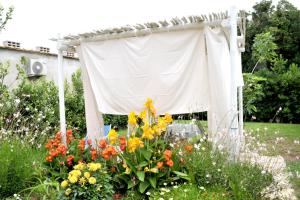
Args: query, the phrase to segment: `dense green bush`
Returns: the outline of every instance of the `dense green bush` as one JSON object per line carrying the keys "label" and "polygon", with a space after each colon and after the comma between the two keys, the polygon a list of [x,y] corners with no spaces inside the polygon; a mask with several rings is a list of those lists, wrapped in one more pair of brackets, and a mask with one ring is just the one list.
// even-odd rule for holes
{"label": "dense green bush", "polygon": [[23,190],[31,185],[31,181],[35,174],[35,170],[37,164],[41,163],[44,156],[43,151],[33,148],[29,145],[16,140],[10,141],[1,141],[0,144],[0,199],[3,198],[8,197]]}
{"label": "dense green bush", "polygon": [[245,118],[249,119],[254,116],[257,121],[273,122],[298,123],[300,122],[300,68],[295,64],[291,64],[287,70],[285,68],[285,61],[279,58],[274,64],[274,68],[260,70],[254,74],[244,74],[245,85],[244,90],[244,104]]}

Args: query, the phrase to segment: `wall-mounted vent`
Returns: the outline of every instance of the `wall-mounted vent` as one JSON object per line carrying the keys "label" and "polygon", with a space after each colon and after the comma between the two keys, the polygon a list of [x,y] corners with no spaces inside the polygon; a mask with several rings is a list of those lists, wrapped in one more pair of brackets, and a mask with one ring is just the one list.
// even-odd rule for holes
{"label": "wall-mounted vent", "polygon": [[36,46],[36,50],[42,53],[50,53],[50,48],[38,46],[37,48]]}
{"label": "wall-mounted vent", "polygon": [[9,41],[4,41],[3,44],[5,47],[16,48],[18,48],[19,49],[21,45],[19,42]]}

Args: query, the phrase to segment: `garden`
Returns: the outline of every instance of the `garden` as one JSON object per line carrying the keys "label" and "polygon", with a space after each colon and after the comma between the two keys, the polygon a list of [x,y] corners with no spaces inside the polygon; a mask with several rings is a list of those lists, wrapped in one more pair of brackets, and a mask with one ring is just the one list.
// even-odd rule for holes
{"label": "garden", "polygon": [[[291,200],[300,198],[300,90],[299,43],[295,43],[296,34],[300,26],[293,26],[292,21],[300,20],[300,11],[286,1],[280,1],[275,9],[269,1],[262,1],[254,6],[252,21],[248,22],[247,48],[243,58],[244,74],[244,123],[245,145],[237,158],[231,159],[225,145],[214,146],[208,132],[207,113],[194,113],[181,115],[157,114],[156,102],[149,98],[144,100],[143,109],[140,113],[131,112],[126,115],[103,115],[105,125],[110,123],[112,128],[105,137],[96,142],[96,147],[86,136],[84,93],[80,70],[73,74],[70,82],[65,81],[64,87],[67,127],[65,144],[59,126],[59,113],[58,88],[54,82],[41,78],[32,81],[25,75],[24,66],[28,61],[26,57],[22,57],[18,66],[17,87],[11,87],[4,82],[12,66],[9,61],[0,63],[0,199],[10,200],[69,199],[143,199],[174,200],[179,199],[228,200],[243,200],[276,199]],[[201,133],[188,138],[169,137],[168,127],[173,124],[194,124],[200,129]],[[284,26],[284,20],[292,26]],[[261,65],[255,69],[251,67]]]}

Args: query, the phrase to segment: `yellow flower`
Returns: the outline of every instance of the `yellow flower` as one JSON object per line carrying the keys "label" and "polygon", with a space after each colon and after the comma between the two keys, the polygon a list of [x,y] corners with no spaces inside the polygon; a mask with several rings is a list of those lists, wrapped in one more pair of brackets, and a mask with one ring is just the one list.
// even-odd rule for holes
{"label": "yellow flower", "polygon": [[125,174],[130,174],[131,170],[129,167],[126,167]]}
{"label": "yellow flower", "polygon": [[153,100],[151,98],[147,98],[147,99],[144,105],[145,105],[146,108],[149,109],[152,107],[153,107]]}
{"label": "yellow flower", "polygon": [[68,186],[68,182],[69,181],[65,180],[61,182],[61,186],[62,188],[66,188]]}
{"label": "yellow flower", "polygon": [[74,166],[75,171],[76,170],[84,170],[85,168],[85,164],[84,163],[80,163]]}
{"label": "yellow flower", "polygon": [[164,119],[164,118],[159,117],[158,120],[158,125],[157,123],[158,127],[158,130],[161,132],[166,131],[167,124],[165,120]]}
{"label": "yellow flower", "polygon": [[99,163],[90,163],[87,165],[89,170],[92,171],[98,171],[96,170],[101,169],[101,164]]}
{"label": "yellow flower", "polygon": [[142,126],[143,132],[142,138],[145,138],[150,140],[154,138],[154,130],[150,127],[148,123],[145,123],[143,127]]}
{"label": "yellow flower", "polygon": [[166,113],[164,117],[165,122],[169,124],[170,123],[173,121],[172,116],[168,113]]}
{"label": "yellow flower", "polygon": [[148,166],[147,168],[146,166],[144,169],[144,172],[148,172],[149,170]]}
{"label": "yellow flower", "polygon": [[72,191],[69,187],[65,192],[65,195],[68,196],[69,196]]}
{"label": "yellow flower", "polygon": [[144,145],[143,141],[141,141],[141,139],[137,137],[132,137],[134,138],[130,138],[128,141],[128,150],[130,153],[134,152],[137,148],[141,148],[145,146]]}
{"label": "yellow flower", "polygon": [[156,168],[151,168],[149,171],[153,173],[158,173],[158,169]]}
{"label": "yellow flower", "polygon": [[68,179],[71,183],[76,183],[78,180],[79,179],[75,176],[69,176]]}
{"label": "yellow flower", "polygon": [[146,121],[147,119],[147,112],[148,111],[144,110],[140,112],[139,116],[145,124]]}
{"label": "yellow flower", "polygon": [[78,177],[81,175],[81,171],[79,170],[71,170],[73,171],[69,172],[69,175],[73,176]]}
{"label": "yellow flower", "polygon": [[88,179],[89,177],[90,179],[90,175],[91,176],[89,172],[85,172],[84,175],[84,177]]}
{"label": "yellow flower", "polygon": [[117,132],[113,129],[111,129],[108,134],[108,138],[109,138],[111,144],[115,144],[118,138],[118,136]]}
{"label": "yellow flower", "polygon": [[135,112],[130,112],[130,114],[128,116],[128,123],[133,126],[135,126],[137,122],[136,120],[136,116]]}
{"label": "yellow flower", "polygon": [[85,184],[87,180],[83,177],[82,176],[79,180],[79,182],[82,186],[83,185]]}
{"label": "yellow flower", "polygon": [[93,185],[94,184],[96,183],[96,178],[94,177],[90,177],[88,180],[89,183]]}

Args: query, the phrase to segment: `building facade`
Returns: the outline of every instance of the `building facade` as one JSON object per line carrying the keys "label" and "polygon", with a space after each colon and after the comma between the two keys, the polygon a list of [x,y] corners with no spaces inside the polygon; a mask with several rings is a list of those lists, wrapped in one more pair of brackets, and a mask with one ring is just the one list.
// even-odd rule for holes
{"label": "building facade", "polygon": [[[57,58],[57,54],[51,53],[49,48],[43,47],[37,47],[36,50],[29,50],[20,48],[20,44],[7,41],[5,41],[1,47],[0,45],[0,62],[4,62],[9,61],[10,65],[9,73],[4,80],[6,85],[13,86],[17,84],[16,80],[18,73],[16,66],[18,63],[21,67],[22,65],[20,64],[22,56],[28,60],[32,62],[27,64],[29,65],[23,66],[26,72],[30,78],[35,78],[44,77],[48,80],[53,80],[56,85],[58,81],[57,70],[58,63]],[[64,72],[64,76],[69,82],[73,73],[77,71],[80,67],[80,63],[78,58],[74,53],[68,52],[64,52],[63,66]],[[32,65],[34,61],[38,62],[43,64],[40,66],[34,66]],[[31,69],[31,72],[27,71]],[[39,69],[41,71],[35,71]],[[41,74],[38,73],[41,72]]]}

